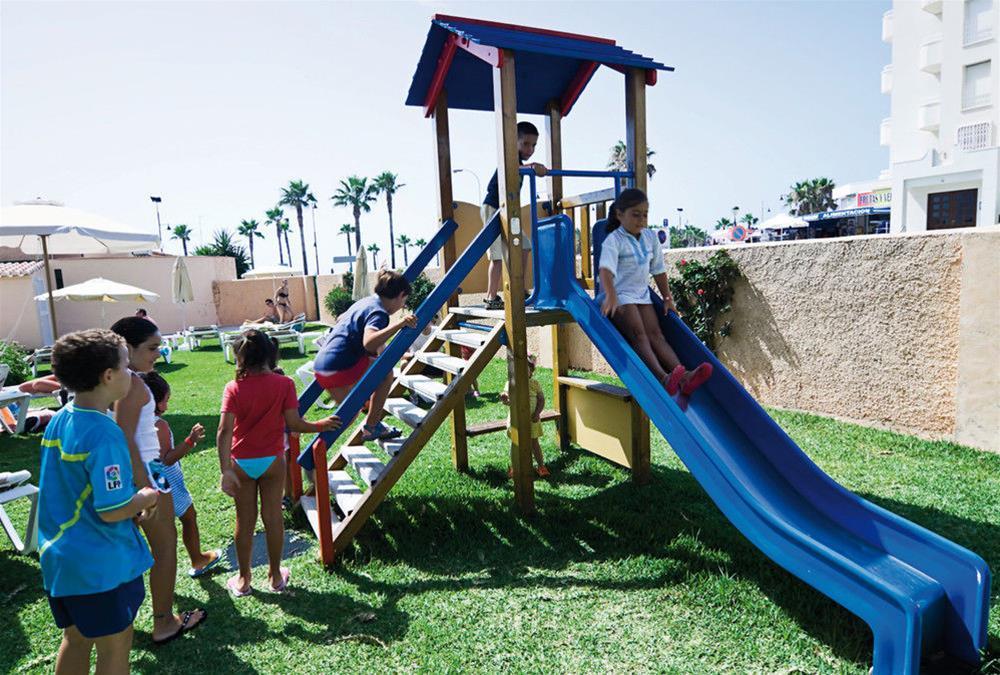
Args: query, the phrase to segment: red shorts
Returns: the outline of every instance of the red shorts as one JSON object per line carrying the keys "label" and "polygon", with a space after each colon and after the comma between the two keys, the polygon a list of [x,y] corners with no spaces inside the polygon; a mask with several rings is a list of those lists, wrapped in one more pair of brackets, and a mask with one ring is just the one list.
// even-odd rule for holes
{"label": "red shorts", "polygon": [[323,374],[318,372],[314,373],[316,381],[325,389],[339,388],[352,385],[359,381],[367,370],[371,363],[372,359],[367,356],[362,356],[354,365],[346,369],[327,374]]}

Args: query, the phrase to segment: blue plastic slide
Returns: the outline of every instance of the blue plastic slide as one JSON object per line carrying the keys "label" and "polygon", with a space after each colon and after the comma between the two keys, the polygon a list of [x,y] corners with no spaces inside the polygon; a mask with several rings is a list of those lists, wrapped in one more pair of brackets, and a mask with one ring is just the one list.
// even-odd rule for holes
{"label": "blue plastic slide", "polygon": [[844,489],[817,467],[674,313],[663,319],[665,336],[687,368],[709,360],[715,373],[688,401],[672,399],[577,281],[569,261],[574,259],[573,224],[563,215],[540,222],[537,236],[538,308],[566,309],[594,343],[707,494],[741,533],[775,562],[867,622],[874,634],[874,675],[919,673],[921,655],[942,651],[965,662],[978,663],[987,638],[990,572],[981,557]]}

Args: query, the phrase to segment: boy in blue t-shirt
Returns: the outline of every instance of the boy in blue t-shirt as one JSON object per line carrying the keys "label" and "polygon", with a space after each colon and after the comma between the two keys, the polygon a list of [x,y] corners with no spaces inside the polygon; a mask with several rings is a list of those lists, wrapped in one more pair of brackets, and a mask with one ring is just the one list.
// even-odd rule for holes
{"label": "boy in blue t-shirt", "polygon": [[127,673],[133,634],[132,624],[145,595],[142,576],[153,564],[149,549],[133,520],[150,518],[156,506],[158,493],[152,488],[134,489],[129,449],[122,431],[107,412],[112,403],[128,394],[131,382],[127,346],[122,338],[108,330],[87,330],[62,336],[53,347],[52,370],[61,383],[75,394],[75,400],[59,411],[48,425],[42,439],[39,514],[39,552],[44,586],[56,624],[64,633],[55,668],[56,674],[88,672],[92,647],[97,648],[97,672]]}
{"label": "boy in blue t-shirt", "polygon": [[[388,340],[404,327],[416,327],[416,318],[412,315],[405,316],[392,323],[389,317],[403,308],[412,286],[401,273],[391,270],[380,270],[373,295],[359,300],[339,316],[314,361],[314,373],[316,380],[336,402],[342,401],[367,370],[373,359],[381,352]],[[370,397],[368,411],[363,430],[363,441],[385,440],[401,436],[400,430],[382,424],[383,409],[394,376],[390,373]]]}

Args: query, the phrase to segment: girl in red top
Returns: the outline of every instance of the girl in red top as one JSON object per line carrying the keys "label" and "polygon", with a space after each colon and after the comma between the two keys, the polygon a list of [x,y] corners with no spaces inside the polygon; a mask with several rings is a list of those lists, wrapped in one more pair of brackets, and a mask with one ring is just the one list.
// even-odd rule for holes
{"label": "girl in red top", "polygon": [[252,329],[245,332],[235,346],[237,366],[236,379],[225,385],[217,441],[221,473],[221,489],[235,500],[236,509],[235,546],[240,573],[227,581],[228,588],[237,598],[251,593],[251,564],[252,540],[257,518],[259,494],[261,518],[264,524],[269,561],[269,587],[274,592],[282,592],[288,584],[289,570],[280,566],[284,537],[281,501],[284,487],[285,463],[283,448],[286,428],[294,432],[320,432],[340,427],[340,418],[332,416],[313,424],[300,418],[295,387],[291,378],[272,372],[276,347],[264,333]]}

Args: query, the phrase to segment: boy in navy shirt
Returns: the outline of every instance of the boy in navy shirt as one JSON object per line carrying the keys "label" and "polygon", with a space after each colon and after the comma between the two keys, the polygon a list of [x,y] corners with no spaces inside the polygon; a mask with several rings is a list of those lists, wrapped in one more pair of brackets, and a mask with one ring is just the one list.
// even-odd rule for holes
{"label": "boy in navy shirt", "polygon": [[[391,316],[402,309],[411,290],[411,285],[401,273],[390,270],[380,270],[374,294],[356,302],[345,312],[339,316],[328,337],[314,361],[314,374],[317,382],[338,402],[342,401],[364,374],[375,357],[381,352],[388,340],[404,327],[416,327],[416,318],[412,315],[403,316],[394,322],[390,321]],[[363,429],[363,441],[386,440],[402,435],[399,430],[382,424],[381,419],[393,376],[391,372],[370,397],[367,416]]]}
{"label": "boy in navy shirt", "polygon": [[55,668],[56,674],[89,672],[91,650],[97,648],[97,672],[127,673],[133,633],[132,624],[144,597],[143,575],[153,564],[147,543],[133,521],[148,518],[156,507],[158,493],[152,488],[134,489],[128,445],[120,428],[107,413],[112,403],[128,394],[131,382],[125,340],[108,330],[88,330],[62,336],[53,347],[52,370],[61,383],[76,394],[75,400],[59,411],[47,427],[42,441],[39,511],[39,552],[44,586],[56,624],[64,633]]}
{"label": "boy in navy shirt", "polygon": [[[484,302],[487,309],[503,309],[503,301],[500,294],[502,275],[502,237],[498,237],[489,248],[488,253],[489,264],[488,268],[487,293]],[[537,176],[546,176],[548,169],[540,163],[524,164],[534,153],[539,135],[538,129],[531,122],[519,122],[517,126],[518,150],[520,164],[533,168]],[[481,218],[485,227],[499,208],[498,172],[496,170],[488,184],[487,191],[481,207]],[[522,255],[523,269],[528,270],[528,256],[533,247],[530,237],[522,237]],[[524,177],[519,176],[519,190]]]}

